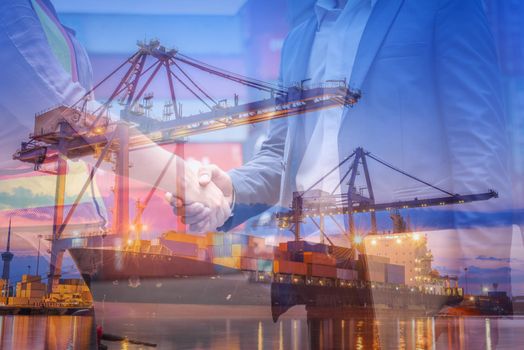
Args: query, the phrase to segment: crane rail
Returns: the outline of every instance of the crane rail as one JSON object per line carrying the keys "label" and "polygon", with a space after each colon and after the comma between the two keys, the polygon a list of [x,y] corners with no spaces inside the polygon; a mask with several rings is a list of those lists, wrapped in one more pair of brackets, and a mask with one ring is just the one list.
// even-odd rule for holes
{"label": "crane rail", "polygon": [[[226,108],[216,108],[212,111],[167,121],[161,121],[143,116],[130,114],[125,115],[124,119],[135,125],[134,131],[130,139],[130,149],[136,149],[153,144],[162,144],[175,142],[189,136],[245,125],[249,125],[274,119],[283,118],[318,110],[340,106],[353,106],[360,97],[359,93],[343,86],[336,87],[317,87],[309,89],[291,87],[286,95]],[[114,123],[108,123],[103,131],[97,129],[93,130],[89,127],[80,128],[71,126],[71,132],[67,150],[67,156],[73,159],[96,153],[96,150],[105,146],[108,137],[114,129]],[[41,162],[57,145],[61,136],[57,131],[38,133],[31,136],[31,142],[23,144],[21,149],[15,154],[14,158],[24,162],[34,163]],[[61,106],[46,112],[52,114],[56,111],[56,122],[60,121],[60,116],[65,114],[63,109],[74,109],[74,107]],[[91,115],[91,120],[96,117]]]}

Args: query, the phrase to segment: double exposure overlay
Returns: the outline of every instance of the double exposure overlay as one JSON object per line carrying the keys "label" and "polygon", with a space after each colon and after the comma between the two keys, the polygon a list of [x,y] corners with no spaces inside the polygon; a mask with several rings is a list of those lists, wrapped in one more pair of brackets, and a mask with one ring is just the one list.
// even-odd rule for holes
{"label": "double exposure overlay", "polygon": [[0,248],[3,266],[0,282],[0,348],[11,349],[274,349],[509,349],[523,344],[524,300],[524,5],[520,0],[206,0],[192,1],[178,0],[8,0],[0,2]]}

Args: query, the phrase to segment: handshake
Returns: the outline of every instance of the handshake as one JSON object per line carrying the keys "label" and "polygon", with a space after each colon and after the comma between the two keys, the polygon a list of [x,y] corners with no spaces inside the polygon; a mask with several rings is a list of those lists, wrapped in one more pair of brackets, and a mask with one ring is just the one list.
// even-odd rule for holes
{"label": "handshake", "polygon": [[[234,190],[230,176],[216,165],[202,165],[196,174],[187,168],[184,180],[178,187],[178,191],[185,191],[184,201],[170,192],[166,192],[165,197],[172,207],[175,214],[181,217],[184,224],[189,225],[188,230],[194,232],[200,232],[215,231],[218,227],[222,226],[231,215],[231,210],[234,199]],[[186,174],[189,170],[192,174]]]}

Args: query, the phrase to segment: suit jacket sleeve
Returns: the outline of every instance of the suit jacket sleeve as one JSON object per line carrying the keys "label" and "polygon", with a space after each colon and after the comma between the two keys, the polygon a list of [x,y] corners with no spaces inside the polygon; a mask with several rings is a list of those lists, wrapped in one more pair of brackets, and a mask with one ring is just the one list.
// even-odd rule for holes
{"label": "suit jacket sleeve", "polygon": [[240,224],[251,217],[257,215],[273,206],[279,200],[281,179],[283,168],[282,162],[287,131],[287,119],[277,119],[270,122],[270,128],[267,140],[263,144],[259,152],[255,155],[253,159],[241,167],[233,170],[229,173],[232,179],[233,185],[235,192],[235,205],[233,209],[233,215],[224,225],[221,229],[228,230]]}
{"label": "suit jacket sleeve", "polygon": [[470,221],[472,213],[483,208],[497,206],[509,203],[508,148],[502,101],[500,78],[494,41],[480,0],[443,0],[435,19],[435,47],[436,67],[440,114],[442,116],[447,139],[451,177],[455,193],[471,193],[482,192],[492,189],[498,190],[501,198],[495,202],[469,204],[456,213],[455,220]]}
{"label": "suit jacket sleeve", "polygon": [[[283,159],[288,129],[288,123],[287,118],[274,119],[270,121],[268,136],[255,156],[251,160],[241,167],[230,171],[229,174],[231,176],[235,193],[235,203],[232,217],[219,229],[224,230],[229,230],[242,223],[248,219],[261,213],[277,203],[279,199],[280,193],[281,181],[284,169],[283,164]],[[285,53],[288,46],[287,44],[290,32],[284,43],[282,50],[280,70],[280,82],[284,80],[282,76],[283,72],[283,68],[286,63]]]}

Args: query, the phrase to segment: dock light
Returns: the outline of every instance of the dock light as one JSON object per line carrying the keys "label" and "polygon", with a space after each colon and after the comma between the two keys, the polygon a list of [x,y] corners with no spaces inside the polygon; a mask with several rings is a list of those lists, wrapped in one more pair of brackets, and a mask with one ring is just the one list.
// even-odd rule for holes
{"label": "dock light", "polygon": [[129,244],[127,245],[131,245],[133,242],[133,240],[132,239],[128,239],[127,243]]}
{"label": "dock light", "polygon": [[372,245],[376,245],[377,243],[376,239],[373,239],[371,242]]}
{"label": "dock light", "polygon": [[470,296],[469,300],[472,301],[474,301],[474,297],[472,296]]}
{"label": "dock light", "polygon": [[355,243],[358,244],[362,243],[363,239],[362,236],[358,235],[355,235],[354,240]]}
{"label": "dock light", "polygon": [[400,238],[397,238],[396,241],[397,244],[401,244],[402,242]]}
{"label": "dock light", "polygon": [[94,129],[94,133],[97,134],[102,134],[104,131],[105,130],[101,127],[97,127]]}
{"label": "dock light", "polygon": [[418,241],[420,239],[420,235],[418,234],[414,234],[413,236],[413,240]]}
{"label": "dock light", "polygon": [[486,293],[489,291],[488,287],[483,287],[482,290],[485,294]]}

